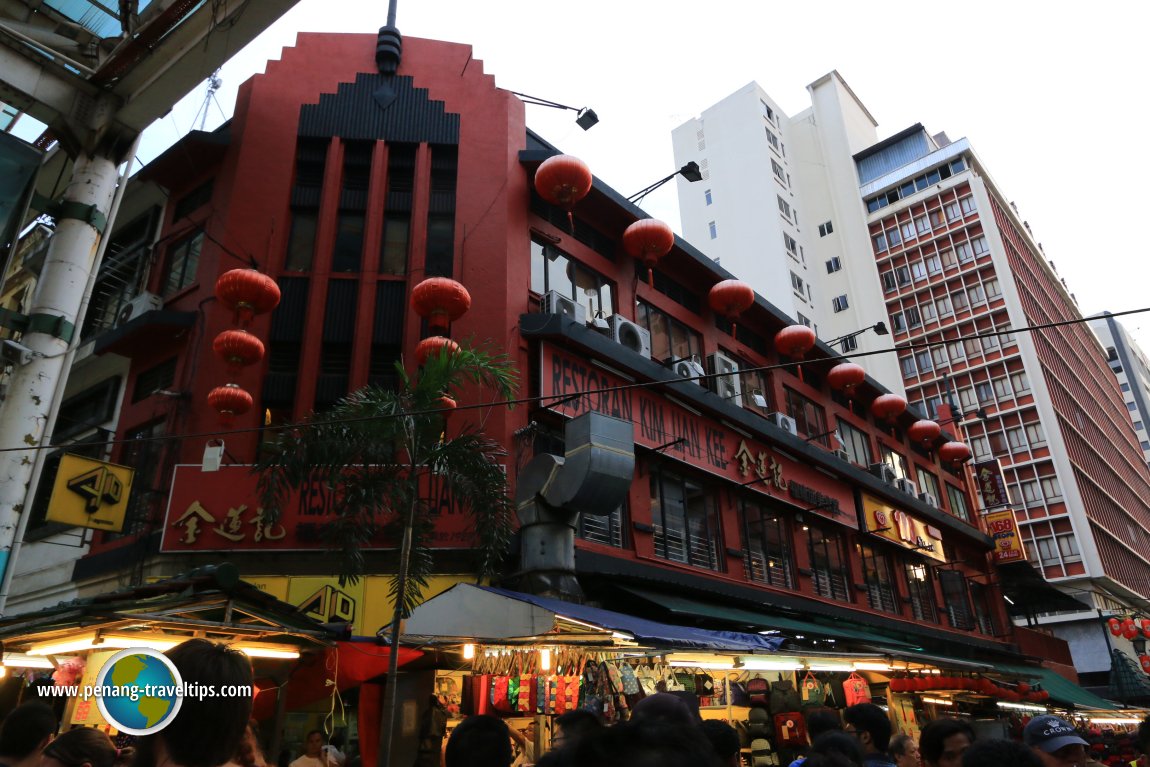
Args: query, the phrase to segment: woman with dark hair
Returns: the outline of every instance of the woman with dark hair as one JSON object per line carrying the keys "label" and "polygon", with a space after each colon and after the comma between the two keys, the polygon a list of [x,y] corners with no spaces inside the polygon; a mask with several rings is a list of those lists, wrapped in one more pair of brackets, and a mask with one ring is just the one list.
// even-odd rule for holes
{"label": "woman with dark hair", "polygon": [[[236,757],[246,733],[252,709],[253,676],[250,662],[246,655],[225,645],[202,639],[189,639],[164,653],[176,667],[186,688],[197,685],[216,694],[210,697],[184,696],[179,712],[162,731],[139,739],[138,767],[219,767]],[[247,694],[223,694],[235,688],[247,688]]]}
{"label": "woman with dark hair", "polygon": [[132,748],[117,749],[108,735],[99,730],[91,728],[77,728],[68,731],[55,738],[45,747],[41,757],[41,767],[125,767],[131,763],[134,753]]}

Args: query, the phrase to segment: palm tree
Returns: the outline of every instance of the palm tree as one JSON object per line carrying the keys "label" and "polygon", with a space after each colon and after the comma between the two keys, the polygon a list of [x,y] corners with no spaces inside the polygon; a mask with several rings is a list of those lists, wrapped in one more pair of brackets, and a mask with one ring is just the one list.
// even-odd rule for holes
{"label": "palm tree", "polygon": [[[318,483],[335,499],[324,535],[338,554],[340,584],[355,582],[367,572],[364,551],[382,529],[402,539],[390,591],[395,606],[389,635],[393,650],[398,649],[401,621],[419,604],[433,565],[428,543],[439,508],[431,498],[439,488],[473,517],[478,574],[485,577],[497,570],[513,533],[514,507],[508,491],[506,474],[497,461],[507,452],[472,423],[447,436],[447,419],[455,405],[446,395],[462,385],[494,392],[496,403],[509,404],[516,388],[515,371],[507,357],[463,346],[456,350],[442,349],[430,356],[414,379],[397,363],[398,384],[393,390],[370,386],[352,393],[332,408],[280,433],[256,467],[264,511],[274,519],[292,491]],[[398,652],[390,653],[386,707],[391,712],[390,725],[381,747],[380,766],[387,767],[398,716],[396,701]]]}

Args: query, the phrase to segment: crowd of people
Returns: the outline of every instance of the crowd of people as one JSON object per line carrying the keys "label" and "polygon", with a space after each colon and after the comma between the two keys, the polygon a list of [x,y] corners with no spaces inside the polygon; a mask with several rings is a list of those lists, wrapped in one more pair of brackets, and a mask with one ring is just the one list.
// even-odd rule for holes
{"label": "crowd of people", "polygon": [[[444,752],[444,767],[510,767],[513,763],[543,767],[737,767],[743,766],[739,733],[724,721],[704,720],[680,698],[665,692],[642,698],[627,721],[605,727],[590,711],[573,711],[556,718],[550,750],[538,757],[515,747],[525,739],[497,716],[478,715],[465,718],[451,733]],[[1090,758],[1088,743],[1067,720],[1051,715],[1034,716],[1024,727],[1021,740],[980,739],[966,720],[945,718],[932,721],[923,728],[917,741],[908,734],[894,733],[887,712],[873,703],[858,703],[839,713],[832,709],[812,709],[805,717],[810,746],[788,767],[1022,767],[1102,767]],[[1146,717],[1135,736],[1137,758],[1126,767],[1150,767],[1150,717]]]}

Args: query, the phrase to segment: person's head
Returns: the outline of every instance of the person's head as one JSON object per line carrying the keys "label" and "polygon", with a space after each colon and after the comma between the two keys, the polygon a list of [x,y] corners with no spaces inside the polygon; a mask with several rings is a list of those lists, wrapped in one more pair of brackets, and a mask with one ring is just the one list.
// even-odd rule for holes
{"label": "person's head", "polygon": [[862,747],[864,753],[886,753],[892,729],[888,715],[878,706],[871,703],[859,703],[845,709],[843,716],[844,723],[843,730],[855,736]]}
{"label": "person's head", "polygon": [[133,754],[133,749],[117,749],[107,734],[97,729],[84,727],[70,730],[56,738],[44,748],[40,763],[42,767],[117,767],[130,764]]}
{"label": "person's head", "polygon": [[813,739],[809,755],[820,755],[826,757],[830,757],[832,762],[847,764],[861,764],[864,757],[863,745],[860,738],[845,731],[839,730],[832,730],[823,733]]}
{"label": "person's head", "polygon": [[604,726],[598,717],[593,713],[585,709],[577,709],[564,713],[554,719],[555,731],[552,738],[552,747],[556,749],[572,746],[584,738],[600,731]]}
{"label": "person's head", "polygon": [[1023,730],[1023,741],[1041,760],[1045,767],[1081,767],[1085,764],[1087,741],[1077,735],[1073,725],[1058,717],[1045,715],[1033,718]]}
{"label": "person's head", "polygon": [[[224,645],[197,638],[188,640],[168,650],[165,654],[177,669],[186,688],[195,685],[216,691],[216,697],[184,695],[179,712],[166,727],[157,734],[140,739],[137,763],[143,767],[153,767],[165,760],[176,767],[216,767],[229,761],[236,755],[246,732],[252,709],[253,676],[250,662],[245,654]],[[223,696],[224,688],[247,688],[247,694]]]}
{"label": "person's head", "polygon": [[20,705],[11,711],[0,726],[0,757],[11,762],[20,761],[38,755],[54,736],[58,728],[58,720],[52,708],[42,701],[31,701]]}
{"label": "person's head", "polygon": [[1044,767],[1041,760],[1027,745],[1015,741],[996,739],[978,741],[968,748],[962,758],[961,767]]}
{"label": "person's head", "polygon": [[507,725],[499,717],[488,715],[475,715],[466,718],[455,727],[447,742],[444,759],[446,767],[508,767],[512,760],[510,733]]}
{"label": "person's head", "polygon": [[973,744],[975,737],[972,727],[965,721],[954,719],[936,719],[923,728],[919,742],[920,755],[927,767],[959,767],[965,751]]}
{"label": "person's head", "polygon": [[243,767],[263,767],[266,763],[258,738],[258,725],[254,720],[250,720],[233,761]]}
{"label": "person's head", "polygon": [[730,765],[736,767],[741,764],[740,759],[740,741],[738,733],[733,727],[724,721],[714,720],[704,720],[699,726],[703,733],[710,742],[716,754],[724,765]]}
{"label": "person's head", "polygon": [[656,693],[647,696],[636,703],[633,709],[631,718],[638,721],[647,721],[662,722],[678,726],[695,727],[699,721],[695,714],[681,698],[670,693]]}
{"label": "person's head", "polygon": [[807,711],[804,715],[808,737],[813,740],[824,733],[834,731],[840,731],[844,728],[839,714],[836,710],[825,707],[817,707]]}
{"label": "person's head", "polygon": [[604,729],[598,733],[582,740],[571,749],[563,752],[564,767],[721,767],[721,763],[713,748],[696,723],[686,726],[671,721],[648,718],[633,719]]}
{"label": "person's head", "polygon": [[901,732],[891,738],[887,751],[897,767],[916,767],[919,763],[919,748],[912,736]]}
{"label": "person's head", "polygon": [[324,733],[319,730],[312,730],[307,733],[304,744],[304,754],[317,759],[320,755],[325,742]]}

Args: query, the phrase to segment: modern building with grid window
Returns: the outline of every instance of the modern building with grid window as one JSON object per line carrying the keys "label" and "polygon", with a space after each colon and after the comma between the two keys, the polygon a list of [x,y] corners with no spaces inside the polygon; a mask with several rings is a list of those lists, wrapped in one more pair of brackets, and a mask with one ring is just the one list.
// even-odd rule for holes
{"label": "modern building with grid window", "polygon": [[[1083,320],[1075,300],[1014,205],[992,180],[968,141],[930,133],[919,123],[879,141],[874,119],[836,71],[808,85],[812,107],[790,118],[774,109],[774,125],[787,142],[789,206],[803,213],[792,222],[804,240],[819,337],[834,338],[884,320],[892,337],[858,336],[859,351],[898,346],[899,352],[858,358],[870,374],[893,390],[904,388],[908,401],[931,419],[955,418],[950,427],[971,444],[975,463],[998,461],[1031,565],[1074,600],[1057,613],[1030,614],[1016,609],[1016,619],[1037,621],[1068,642],[1085,683],[1103,686],[1109,678],[1112,648],[1136,655],[1129,640],[1107,635],[1099,616],[1139,615],[1150,588],[1150,482],[1145,449],[1149,448],[1136,394],[1122,390],[1109,369],[1122,364],[1117,342],[1099,342]],[[710,165],[709,189],[717,201],[754,195],[756,187],[775,175],[773,165],[756,159],[769,150],[751,129],[764,121],[751,108],[768,97],[752,83],[672,132],[676,161],[695,160]],[[777,223],[741,210],[720,211],[727,236],[712,243],[697,235],[701,205],[694,190],[679,190],[684,234],[738,273],[764,278],[792,263],[784,248],[770,247]],[[706,146],[686,142],[705,128]],[[931,483],[920,475],[907,477],[921,490]],[[757,290],[769,292],[771,285],[753,282]],[[1033,332],[1014,332],[1029,326],[1046,326]]]}
{"label": "modern building with grid window", "polygon": [[1118,380],[1125,404],[1131,415],[1135,435],[1147,461],[1150,465],[1150,362],[1146,354],[1119,320],[1104,313],[1091,317],[1090,325],[1106,352],[1108,364]]}

